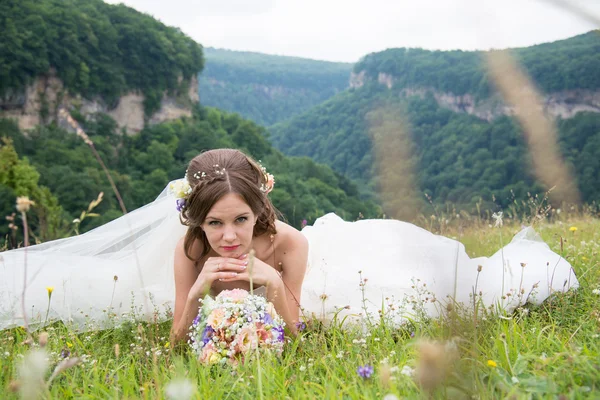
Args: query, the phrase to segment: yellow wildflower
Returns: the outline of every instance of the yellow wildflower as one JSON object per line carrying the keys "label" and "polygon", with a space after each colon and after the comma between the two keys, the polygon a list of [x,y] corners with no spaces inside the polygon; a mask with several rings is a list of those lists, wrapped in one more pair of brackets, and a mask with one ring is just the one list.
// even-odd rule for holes
{"label": "yellow wildflower", "polygon": [[49,298],[51,296],[54,289],[54,287],[52,286],[49,286],[47,287],[46,288],[47,291],[48,293]]}
{"label": "yellow wildflower", "polygon": [[572,226],[568,229],[572,232],[574,232],[578,230],[579,229],[575,226]]}
{"label": "yellow wildflower", "polygon": [[66,342],[66,344],[68,348],[72,348],[73,346],[74,345],[70,342]]}
{"label": "yellow wildflower", "polygon": [[170,344],[170,342],[167,342],[164,344],[164,348],[169,348]]}
{"label": "yellow wildflower", "polygon": [[491,359],[487,361],[487,365],[490,367],[495,368],[497,367],[497,363]]}

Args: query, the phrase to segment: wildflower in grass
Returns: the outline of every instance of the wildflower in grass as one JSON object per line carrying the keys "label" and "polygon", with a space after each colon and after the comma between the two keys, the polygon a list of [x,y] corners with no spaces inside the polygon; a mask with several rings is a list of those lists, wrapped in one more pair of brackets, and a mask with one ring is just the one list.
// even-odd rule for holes
{"label": "wildflower in grass", "polygon": [[573,233],[577,231],[579,229],[575,226],[571,226],[569,229],[569,231],[573,232]]}
{"label": "wildflower in grass", "polygon": [[68,348],[72,348],[73,346],[74,345],[70,342],[66,342],[66,344]]}
{"label": "wildflower in grass", "polygon": [[596,295],[600,295],[600,289],[596,288],[598,289],[594,289],[593,288],[592,293]]}
{"label": "wildflower in grass", "polygon": [[382,400],[399,400],[399,398],[393,394],[388,394],[382,398],[384,399]]}
{"label": "wildflower in grass", "polygon": [[32,350],[27,354],[18,368],[20,381],[19,390],[20,390],[21,398],[28,399],[34,399],[41,398],[44,388],[44,378],[48,368],[47,353],[43,350]]}
{"label": "wildflower in grass", "polygon": [[305,228],[303,227],[307,226],[308,223],[306,219],[303,219],[301,223],[301,228]]}
{"label": "wildflower in grass", "polygon": [[497,213],[493,213],[492,217],[495,221],[494,227],[502,227],[503,225],[503,219],[502,221],[503,216],[503,212],[499,212]]}
{"label": "wildflower in grass", "polygon": [[167,398],[171,400],[187,400],[193,397],[195,391],[195,387],[193,383],[188,379],[177,379],[172,381],[166,386],[165,390]]}
{"label": "wildflower in grass", "polygon": [[374,371],[374,367],[369,365],[365,365],[363,366],[359,366],[357,370],[358,375],[363,378],[366,379],[370,378],[372,375]]}
{"label": "wildflower in grass", "polygon": [[300,371],[302,372],[306,370],[306,366],[305,365],[301,365],[299,368]]}
{"label": "wildflower in grass", "polygon": [[23,197],[17,197],[16,202],[16,208],[19,212],[23,213],[24,212],[28,212],[30,209],[30,207],[35,205],[35,202],[31,200],[26,196],[21,196]]}
{"label": "wildflower in grass", "polygon": [[38,339],[39,346],[43,348],[44,347],[47,345],[49,336],[47,332],[41,332]]}
{"label": "wildflower in grass", "polygon": [[296,327],[299,333],[305,330],[307,326],[305,325],[307,324],[302,321],[300,321],[296,323]]}
{"label": "wildflower in grass", "polygon": [[414,369],[407,365],[404,365],[400,373],[403,375],[410,377],[412,377],[414,374]]}
{"label": "wildflower in grass", "polygon": [[491,359],[487,361],[487,365],[492,368],[496,368],[497,367],[497,363]]}
{"label": "wildflower in grass", "polygon": [[511,380],[513,384],[517,384],[519,383],[519,379],[517,377],[513,376],[512,375]]}

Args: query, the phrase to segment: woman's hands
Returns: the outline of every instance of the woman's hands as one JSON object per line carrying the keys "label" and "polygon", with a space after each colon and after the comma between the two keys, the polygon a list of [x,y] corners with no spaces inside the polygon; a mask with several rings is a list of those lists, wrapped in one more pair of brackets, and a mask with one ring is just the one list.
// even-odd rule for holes
{"label": "woman's hands", "polygon": [[249,282],[250,282],[250,274],[252,274],[252,281],[253,285],[264,286],[268,286],[281,280],[280,276],[277,270],[261,260],[255,257],[254,257],[251,270],[247,268],[248,262],[248,255],[246,254],[239,258],[245,261],[244,270],[234,275],[231,275],[221,279],[223,282],[227,282],[243,280]]}
{"label": "woman's hands", "polygon": [[247,257],[243,256],[239,258],[213,257],[208,258],[204,264],[201,271],[189,292],[189,298],[197,299],[202,297],[209,292],[213,284],[217,280],[224,281],[239,280],[239,275],[245,271],[247,267]]}

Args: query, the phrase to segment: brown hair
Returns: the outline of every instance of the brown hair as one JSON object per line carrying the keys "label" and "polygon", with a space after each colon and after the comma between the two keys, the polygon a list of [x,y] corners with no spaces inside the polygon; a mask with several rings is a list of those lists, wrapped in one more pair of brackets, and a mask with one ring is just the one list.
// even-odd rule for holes
{"label": "brown hair", "polygon": [[[233,149],[216,149],[201,153],[190,161],[186,174],[187,179],[192,189],[180,216],[182,223],[188,227],[184,242],[184,252],[189,259],[198,262],[210,251],[210,246],[201,225],[214,204],[226,194],[235,193],[241,196],[257,217],[257,221],[254,227],[253,235],[258,236],[267,232],[276,235],[275,221],[277,211],[266,194],[261,189],[267,182],[267,177],[257,162],[240,151]],[[200,240],[202,247],[202,251],[197,260],[191,257],[191,248],[196,239]]]}

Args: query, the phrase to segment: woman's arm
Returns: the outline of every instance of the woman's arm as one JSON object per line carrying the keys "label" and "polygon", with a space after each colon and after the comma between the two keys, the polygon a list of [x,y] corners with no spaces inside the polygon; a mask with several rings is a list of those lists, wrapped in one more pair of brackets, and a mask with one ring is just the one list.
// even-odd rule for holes
{"label": "woman's arm", "polygon": [[299,320],[302,284],[305,276],[308,258],[308,242],[306,238],[303,234],[292,227],[286,226],[288,231],[283,242],[280,246],[281,247],[279,259],[282,261],[282,271],[281,278],[285,288],[287,306],[289,310],[290,317],[294,325],[289,328],[296,332],[296,324]]}
{"label": "woman's arm", "polygon": [[[199,304],[198,299],[203,296],[190,296],[190,290],[195,283],[199,275],[193,261],[187,258],[184,251],[183,244],[183,237],[178,243],[175,250],[174,265],[175,289],[175,296],[174,317],[171,331],[170,340],[173,345],[186,339],[190,327],[199,310]],[[207,294],[210,289],[209,284],[208,288],[204,288]]]}

